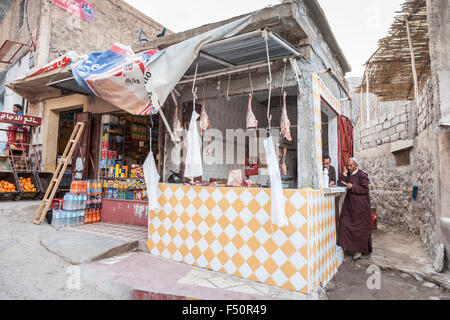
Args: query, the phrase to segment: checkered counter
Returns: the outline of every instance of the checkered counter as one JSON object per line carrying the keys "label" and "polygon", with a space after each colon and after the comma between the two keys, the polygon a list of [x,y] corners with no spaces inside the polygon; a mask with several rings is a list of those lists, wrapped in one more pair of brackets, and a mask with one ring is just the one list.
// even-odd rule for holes
{"label": "checkered counter", "polygon": [[308,294],[321,283],[324,287],[337,271],[334,197],[325,195],[319,191],[305,190],[284,190],[286,201],[286,213],[290,225],[281,229],[270,223],[271,204],[270,189],[200,187],[160,184],[158,194],[160,209],[149,213],[149,237],[147,245],[152,254],[158,256],[278,287]]}

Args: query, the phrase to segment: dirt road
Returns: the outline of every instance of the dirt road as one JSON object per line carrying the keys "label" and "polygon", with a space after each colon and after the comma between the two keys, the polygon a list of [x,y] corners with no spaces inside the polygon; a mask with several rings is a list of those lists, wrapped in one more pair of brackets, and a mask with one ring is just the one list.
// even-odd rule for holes
{"label": "dirt road", "polygon": [[68,290],[67,285],[69,264],[65,262],[54,254],[46,250],[40,243],[41,239],[56,230],[47,224],[38,227],[31,222],[34,214],[35,203],[1,203],[0,211],[0,299],[6,300],[13,299],[77,300],[82,299],[114,299],[115,297],[98,290],[95,284],[82,283],[81,290]]}
{"label": "dirt road", "polygon": [[[450,292],[441,289],[437,286],[431,283],[424,281],[419,281],[411,276],[396,271],[386,270],[380,270],[380,285],[378,290],[376,287],[376,279],[370,277],[375,275],[375,269],[371,269],[367,274],[367,266],[359,262],[355,262],[351,257],[346,256],[345,261],[339,269],[338,273],[326,288],[327,293],[329,300],[450,300]],[[369,289],[367,282],[374,289]]]}

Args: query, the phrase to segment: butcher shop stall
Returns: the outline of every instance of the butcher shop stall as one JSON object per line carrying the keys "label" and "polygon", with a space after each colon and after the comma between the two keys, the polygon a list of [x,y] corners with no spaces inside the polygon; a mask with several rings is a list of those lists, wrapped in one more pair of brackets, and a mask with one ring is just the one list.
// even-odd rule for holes
{"label": "butcher shop stall", "polygon": [[[342,188],[329,187],[329,179],[322,166],[323,155],[329,155],[337,172],[342,172],[344,162],[353,154],[351,121],[344,114],[344,108],[349,111],[347,91],[327,65],[316,56],[310,46],[296,46],[295,31],[285,26],[251,29],[237,35],[203,45],[198,55],[165,100],[162,111],[170,123],[170,128],[164,138],[161,180],[157,188],[157,205],[149,214],[149,232],[148,249],[154,255],[271,285],[304,293],[312,293],[320,284],[325,286],[336,273],[343,254],[336,244],[336,234],[339,208],[346,190]],[[163,47],[178,38],[174,35],[154,42]]]}
{"label": "butcher shop stall", "polygon": [[[339,208],[346,190],[330,186],[330,179],[322,164],[323,155],[329,155],[337,172],[342,172],[344,163],[352,154],[352,125],[347,116],[352,112],[344,75],[350,69],[328,26],[314,19],[325,20],[322,12],[308,2],[303,5],[316,19],[302,13],[299,3],[291,2],[263,9],[250,15],[151,40],[133,49],[117,44],[105,52],[88,55],[68,54],[57,62],[45,67],[45,73],[16,81],[8,86],[36,105],[44,101],[43,140],[47,145],[42,154],[42,165],[48,170],[55,169],[60,153],[53,131],[58,130],[60,143],[69,136],[57,123],[73,128],[74,124],[84,122],[87,128],[72,158],[68,173],[70,191],[83,189],[87,184],[89,192],[102,200],[101,215],[94,220],[148,226],[148,250],[154,255],[251,280],[303,293],[311,293],[320,285],[325,286],[337,272],[342,251],[337,247],[336,234]],[[316,31],[306,27],[306,23],[317,25]]]}

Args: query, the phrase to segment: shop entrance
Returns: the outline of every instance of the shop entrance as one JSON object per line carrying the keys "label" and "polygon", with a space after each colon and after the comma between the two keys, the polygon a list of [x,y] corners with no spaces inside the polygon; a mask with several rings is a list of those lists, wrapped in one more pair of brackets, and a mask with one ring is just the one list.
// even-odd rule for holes
{"label": "shop entrance", "polygon": [[118,114],[103,114],[101,118],[100,141],[99,174],[99,178],[103,180],[103,195],[105,200],[135,200],[139,201],[147,199],[146,189],[143,169],[143,165],[150,151],[152,151],[158,168],[161,167],[160,158],[160,126],[159,115],[149,116],[136,116],[125,113]]}
{"label": "shop entrance", "polygon": [[[56,158],[56,165],[60,162],[66,147],[68,143],[75,126],[75,122],[77,114],[84,112],[82,108],[77,109],[66,111],[59,112],[58,137],[57,149]],[[70,191],[71,175],[72,175],[71,171],[72,167],[70,162],[59,186],[57,196],[60,196],[66,192]]]}

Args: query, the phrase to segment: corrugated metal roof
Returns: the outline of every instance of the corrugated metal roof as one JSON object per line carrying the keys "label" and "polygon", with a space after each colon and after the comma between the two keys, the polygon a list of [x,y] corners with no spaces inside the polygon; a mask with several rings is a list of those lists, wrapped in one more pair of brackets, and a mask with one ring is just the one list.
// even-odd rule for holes
{"label": "corrugated metal roof", "polygon": [[[194,76],[196,65],[198,61],[198,69],[197,74],[200,75],[207,72],[220,71],[267,61],[266,43],[264,37],[264,31],[259,30],[242,35],[233,37],[210,44],[202,48],[198,59],[186,72],[185,77],[189,77]],[[268,39],[269,55],[271,60],[277,59],[285,57],[299,55],[298,51],[286,41],[274,33],[268,31]]]}

